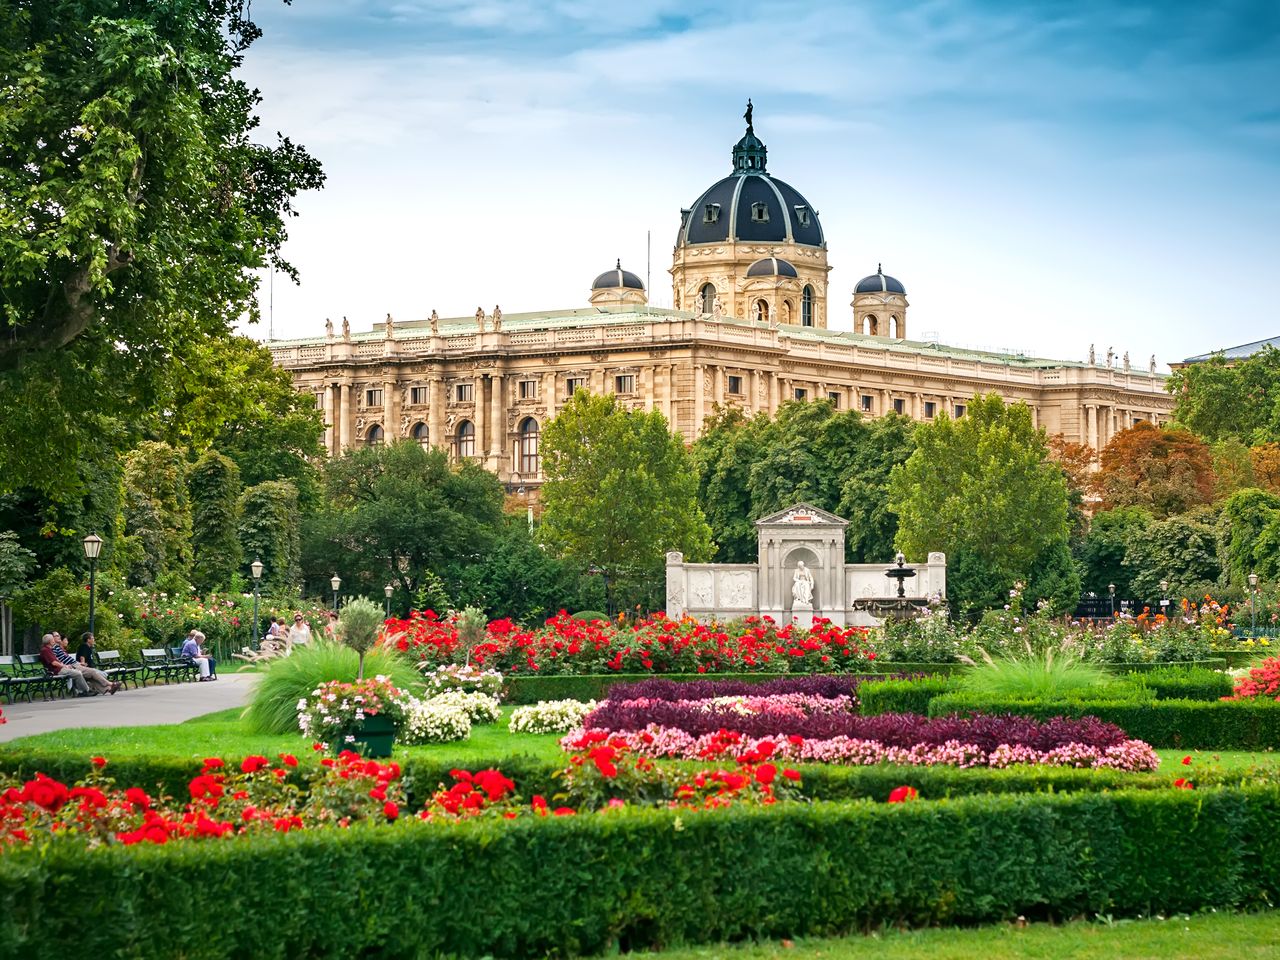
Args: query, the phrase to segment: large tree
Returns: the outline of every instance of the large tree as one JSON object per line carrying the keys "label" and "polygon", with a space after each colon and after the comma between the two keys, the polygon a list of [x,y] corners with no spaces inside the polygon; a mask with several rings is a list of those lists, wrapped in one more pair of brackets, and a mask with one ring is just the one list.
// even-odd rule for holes
{"label": "large tree", "polygon": [[323,466],[324,503],[304,525],[304,572],[309,588],[324,594],[331,574],[337,572],[343,580],[342,593],[381,596],[385,585],[391,583],[402,597],[413,597],[427,581],[456,579],[459,568],[486,562],[502,524],[503,490],[495,475],[469,461],[454,466],[440,448],[426,449],[411,440],[388,445],[352,448]]}
{"label": "large tree", "polygon": [[191,357],[206,337],[223,335],[240,316],[256,316],[257,269],[269,264],[292,276],[294,271],[279,255],[295,194],[321,185],[319,164],[285,137],[268,146],[252,140],[258,94],[233,74],[260,31],[246,16],[247,0],[9,0],[0,21],[0,311],[0,483],[11,489],[28,486],[63,495],[79,484],[76,470],[50,471],[48,465],[105,457],[131,442],[121,420],[165,405],[181,377],[174,358]]}
{"label": "large tree", "polygon": [[1229,362],[1219,354],[1206,361],[1188,365],[1174,372],[1166,387],[1176,398],[1174,419],[1208,441],[1235,438],[1251,446],[1267,442],[1280,442],[1280,351],[1270,346],[1242,360]]}
{"label": "large tree", "polygon": [[[975,396],[965,417],[955,421],[944,415],[915,429],[916,448],[906,462],[892,470],[888,507],[899,515],[898,546],[911,557],[922,557],[932,550],[948,553],[948,591],[951,602],[958,610],[971,610],[997,603],[1017,581],[1032,582],[1038,567],[1053,558],[1052,568],[1064,570],[1069,566],[1056,555],[1068,550],[1067,493],[1063,471],[1049,460],[1045,436],[1032,425],[1030,410],[1023,404],[1006,405],[997,394]],[[1058,597],[1067,592],[1055,578],[1052,590]]]}
{"label": "large tree", "polygon": [[622,409],[615,398],[578,391],[546,427],[543,442],[543,537],[576,563],[594,566],[610,578],[620,602],[655,604],[653,585],[661,580],[664,551],[680,550],[693,562],[710,559],[712,535],[697,502],[697,479],[692,461],[679,435],[671,434],[663,414]]}
{"label": "large tree", "polygon": [[1204,442],[1185,429],[1158,426],[1145,421],[1116,434],[1102,451],[1099,469],[1093,479],[1094,490],[1100,498],[1103,509],[1125,506],[1139,506],[1160,520],[1213,501],[1217,483],[1210,449]]}
{"label": "large tree", "polygon": [[1151,514],[1139,507],[1123,507],[1097,513],[1091,522],[1087,536],[1079,551],[1083,571],[1082,582],[1083,589],[1099,596],[1108,596],[1109,585],[1115,584],[1118,597],[1130,598],[1135,596],[1132,583],[1136,570],[1125,562],[1132,543],[1145,535],[1153,520]]}

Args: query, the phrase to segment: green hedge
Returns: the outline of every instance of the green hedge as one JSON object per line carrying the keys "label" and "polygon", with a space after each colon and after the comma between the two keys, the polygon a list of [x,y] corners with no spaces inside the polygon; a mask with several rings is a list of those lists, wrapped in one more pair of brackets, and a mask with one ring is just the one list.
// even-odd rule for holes
{"label": "green hedge", "polygon": [[[1280,895],[1280,859],[1271,855],[1280,808],[1279,788],[983,797],[901,804],[833,803],[708,811],[617,811],[607,815],[368,828],[262,836],[247,840],[88,849],[70,843],[0,856],[0,956],[65,957],[67,904],[75,904],[74,952],[82,956],[191,957],[499,956],[574,955],[763,937],[818,936],[883,925],[991,922],[1017,917],[1123,916],[1271,905]],[[171,902],[182,891],[198,891],[200,908],[178,909]]]}
{"label": "green hedge", "polygon": [[928,712],[932,717],[956,713],[1018,714],[1043,719],[1059,716],[1093,716],[1121,727],[1132,738],[1140,739],[1158,748],[1225,750],[1260,750],[1280,746],[1280,703],[1268,700],[1229,702],[1211,702],[1192,700],[1158,700],[1142,703],[1111,701],[1065,701],[1055,702],[1016,700],[996,701],[967,694],[949,693],[930,700]]}
{"label": "green hedge", "polygon": [[949,676],[901,680],[888,680],[862,683],[858,688],[859,712],[865,715],[874,715],[888,713],[904,713],[927,714],[929,702],[935,697],[956,690],[957,681]]}
{"label": "green hedge", "polygon": [[1181,699],[1215,701],[1233,693],[1233,681],[1227,674],[1200,667],[1186,667],[1166,666],[1161,669],[1129,674],[1131,679],[1151,689],[1159,700]]}

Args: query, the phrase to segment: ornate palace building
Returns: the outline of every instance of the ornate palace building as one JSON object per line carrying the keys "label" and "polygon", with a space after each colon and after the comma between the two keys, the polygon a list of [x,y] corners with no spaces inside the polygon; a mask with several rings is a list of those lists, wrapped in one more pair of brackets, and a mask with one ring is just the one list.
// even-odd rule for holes
{"label": "ornate palace building", "polygon": [[1163,376],[1122,363],[1079,363],[963,349],[909,339],[906,286],[880,269],[859,281],[852,291],[853,332],[830,330],[827,247],[817,211],[796,189],[767,172],[766,147],[754,133],[749,106],[746,133],[733,149],[733,172],[707,189],[680,217],[671,270],[675,311],[650,307],[642,280],[619,264],[595,277],[585,308],[521,313],[478,309],[472,317],[387,321],[369,332],[336,331],[328,321],[324,337],[270,343],[275,360],[324,411],[328,451],[402,438],[443,446],[455,457],[476,458],[513,489],[540,482],[539,436],[544,425],[577,389],[615,394],[625,406],[662,412],[673,428],[692,441],[716,406],[773,413],[787,400],[825,400],[874,418],[891,412],[926,421],[944,413],[962,417],[972,395],[994,391],[1010,402],[1025,402],[1044,431],[1100,449],[1117,432],[1141,420],[1164,422],[1173,406]]}

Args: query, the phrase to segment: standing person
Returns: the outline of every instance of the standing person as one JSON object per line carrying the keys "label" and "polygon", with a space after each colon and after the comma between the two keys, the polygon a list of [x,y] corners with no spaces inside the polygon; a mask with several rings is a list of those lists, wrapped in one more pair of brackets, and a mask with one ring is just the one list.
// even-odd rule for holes
{"label": "standing person", "polygon": [[53,641],[53,634],[45,634],[42,638],[42,645],[39,656],[44,665],[46,672],[53,676],[61,678],[70,678],[77,696],[91,696],[97,695],[89,690],[84,674],[80,670],[66,665],[59,661],[52,649]]}
{"label": "standing person", "polygon": [[[86,681],[96,692],[114,694],[122,687],[121,683],[112,681],[101,671],[90,665],[82,665],[64,649],[61,634],[53,630],[52,651],[57,660],[63,665],[80,671]],[[93,636],[86,632],[85,636]]]}
{"label": "standing person", "polygon": [[201,651],[201,642],[206,638],[199,630],[191,630],[187,636],[182,647],[181,656],[194,662],[197,666],[200,674],[199,681],[204,681],[216,679],[216,660]]}
{"label": "standing person", "polygon": [[287,632],[287,641],[289,651],[294,645],[309,646],[311,639],[311,631],[302,614],[298,611],[294,617],[294,622]]}
{"label": "standing person", "polygon": [[337,610],[331,610],[328,615],[328,621],[325,627],[324,632],[325,637],[330,640],[336,642],[338,639],[338,634],[339,614]]}

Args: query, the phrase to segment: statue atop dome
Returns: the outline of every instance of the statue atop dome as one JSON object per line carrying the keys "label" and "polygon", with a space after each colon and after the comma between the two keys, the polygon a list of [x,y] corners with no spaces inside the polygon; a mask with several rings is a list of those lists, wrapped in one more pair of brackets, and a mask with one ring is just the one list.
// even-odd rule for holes
{"label": "statue atop dome", "polygon": [[748,133],[753,133],[753,107],[751,99],[749,97],[744,116],[747,126]]}

